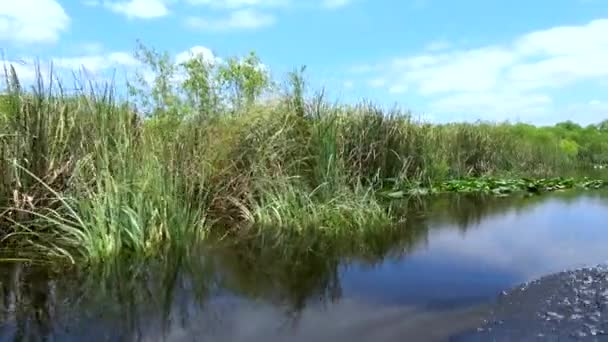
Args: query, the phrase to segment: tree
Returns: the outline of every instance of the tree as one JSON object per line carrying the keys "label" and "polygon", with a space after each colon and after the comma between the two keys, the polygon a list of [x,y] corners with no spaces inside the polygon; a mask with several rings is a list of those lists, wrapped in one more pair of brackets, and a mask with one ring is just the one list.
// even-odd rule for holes
{"label": "tree", "polygon": [[229,93],[229,101],[233,104],[233,109],[237,110],[243,107],[252,105],[256,100],[270,84],[270,78],[264,65],[263,66],[253,50],[249,55],[242,59],[232,58],[228,59],[226,63],[219,66],[217,78],[221,87]]}
{"label": "tree", "polygon": [[573,158],[577,157],[579,150],[580,147],[575,141],[567,139],[562,139],[560,142],[560,147],[563,153],[567,155],[568,157]]}
{"label": "tree", "polygon": [[195,56],[180,64],[185,73],[185,78],[181,85],[188,102],[188,108],[195,111],[200,115],[208,115],[217,109],[218,97],[214,88],[213,79],[213,74],[215,65],[200,54]]}
{"label": "tree", "polygon": [[179,115],[179,98],[176,94],[174,80],[177,68],[167,52],[160,53],[153,49],[148,48],[138,41],[135,53],[135,58],[141,62],[147,69],[143,72],[138,69],[135,75],[135,82],[128,82],[127,86],[130,95],[135,97],[145,114],[152,117],[169,115],[174,116]]}

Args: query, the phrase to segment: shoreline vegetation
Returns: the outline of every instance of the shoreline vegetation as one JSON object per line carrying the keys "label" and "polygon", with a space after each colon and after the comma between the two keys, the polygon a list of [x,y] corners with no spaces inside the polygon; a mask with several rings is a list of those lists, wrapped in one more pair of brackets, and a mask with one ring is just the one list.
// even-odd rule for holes
{"label": "shoreline vegetation", "polygon": [[402,219],[386,200],[444,192],[478,192],[502,195],[516,191],[539,192],[578,187],[595,189],[606,186],[605,180],[580,177],[566,178],[608,164],[608,120],[585,128],[568,121],[544,128],[520,123],[460,123],[438,124],[416,121],[409,112],[383,109],[367,102],[354,105],[329,103],[322,94],[308,95],[304,67],[289,73],[282,85],[272,79],[269,72],[255,54],[220,61],[209,61],[199,54],[179,64],[166,54],[138,45],[135,55],[144,66],[127,85],[128,95],[123,99],[112,84],[102,87],[77,79],[78,93],[66,93],[59,78],[49,81],[38,72],[33,86],[22,84],[12,65],[6,65],[4,88],[0,97],[0,260],[17,259],[64,261],[80,264],[102,263],[120,255],[153,255],[165,248],[183,248],[212,234],[227,236],[271,236],[275,244],[297,244],[301,236],[322,245],[338,239],[361,240],[395,225]]}
{"label": "shoreline vegetation", "polygon": [[483,176],[446,180],[427,185],[416,184],[399,187],[389,190],[381,190],[377,193],[388,198],[396,199],[411,196],[418,196],[439,194],[446,193],[467,193],[488,194],[498,196],[505,196],[516,193],[524,193],[529,195],[561,190],[574,189],[600,189],[608,186],[608,182],[602,179],[592,179],[588,177],[570,178],[561,177],[545,178],[498,178]]}

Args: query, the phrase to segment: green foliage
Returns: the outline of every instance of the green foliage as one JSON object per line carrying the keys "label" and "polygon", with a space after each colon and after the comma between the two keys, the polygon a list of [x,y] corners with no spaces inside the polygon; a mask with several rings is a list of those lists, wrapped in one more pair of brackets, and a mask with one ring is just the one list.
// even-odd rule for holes
{"label": "green foliage", "polygon": [[135,76],[134,82],[128,82],[129,94],[138,100],[144,112],[153,117],[163,115],[175,116],[179,114],[179,100],[174,82],[177,71],[177,67],[171,60],[170,56],[167,52],[161,53],[138,42],[134,57],[148,69],[138,71]]}
{"label": "green foliage", "polygon": [[330,196],[318,196],[317,192],[323,191],[322,186],[308,193],[307,187],[292,181],[273,179],[263,188],[263,192],[249,210],[242,214],[250,224],[255,225],[259,228],[270,231],[276,231],[280,234],[289,235],[308,235],[315,232],[325,235],[351,235],[362,234],[371,226],[377,229],[390,226],[392,222],[389,212],[375,200],[372,188],[365,192],[362,188],[351,192],[345,187]]}
{"label": "green foliage", "polygon": [[304,73],[307,67],[303,66],[293,71],[288,74],[288,82],[289,90],[287,95],[291,108],[298,116],[303,117],[305,114],[305,82]]}
{"label": "green foliage", "polygon": [[579,150],[579,146],[575,141],[568,139],[562,139],[560,142],[560,147],[564,154],[570,158],[574,158],[578,156]]}
{"label": "green foliage", "polygon": [[601,180],[592,180],[588,178],[579,178],[581,179],[559,177],[534,179],[526,178],[512,178],[478,177],[476,178],[455,179],[442,181],[434,183],[429,187],[423,187],[419,185],[405,184],[398,190],[393,189],[381,191],[378,193],[385,197],[394,199],[410,195],[421,195],[445,193],[474,193],[491,194],[501,196],[516,192],[520,192],[537,193],[575,188],[588,189],[599,189],[608,186],[608,182]]}
{"label": "green foliage", "polygon": [[213,79],[214,65],[208,61],[201,55],[196,55],[181,64],[185,72],[186,77],[182,83],[182,87],[187,96],[187,106],[184,108],[193,110],[197,113],[207,116],[217,109],[218,105],[218,97],[214,88]]}
{"label": "green foliage", "polygon": [[128,90],[134,104],[140,107],[140,111],[153,118],[163,117],[180,118],[188,116],[194,116],[208,118],[219,112],[226,111],[230,108],[234,113],[243,110],[247,107],[251,107],[270,86],[270,75],[254,51],[243,58],[230,57],[227,61],[209,60],[202,54],[192,53],[185,61],[177,62],[172,60],[168,53],[161,53],[138,42],[135,56],[144,68],[137,71],[133,81],[128,82]]}
{"label": "green foliage", "polygon": [[240,60],[233,57],[228,59],[226,63],[219,66],[218,71],[218,82],[222,89],[228,96],[233,108],[237,110],[241,109],[245,106],[251,106],[269,85],[270,80],[267,72],[255,52],[250,52],[250,54]]}

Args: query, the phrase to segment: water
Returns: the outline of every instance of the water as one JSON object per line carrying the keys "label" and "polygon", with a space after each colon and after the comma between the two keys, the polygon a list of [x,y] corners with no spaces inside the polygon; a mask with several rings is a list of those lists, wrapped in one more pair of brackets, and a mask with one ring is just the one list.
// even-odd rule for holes
{"label": "water", "polygon": [[253,242],[244,242],[234,246],[213,245],[190,255],[174,254],[152,262],[108,265],[107,269],[79,273],[52,270],[19,264],[0,265],[0,341],[36,340],[87,341],[312,341],[359,341],[446,340],[464,330],[475,329],[500,292],[523,282],[566,269],[608,261],[608,230],[604,227],[608,212],[608,194],[604,192],[568,192],[525,198],[484,198],[472,196],[446,196],[427,201],[408,202],[408,221],[396,230],[356,246],[346,242],[342,245],[322,245],[323,253],[284,249],[261,248]]}

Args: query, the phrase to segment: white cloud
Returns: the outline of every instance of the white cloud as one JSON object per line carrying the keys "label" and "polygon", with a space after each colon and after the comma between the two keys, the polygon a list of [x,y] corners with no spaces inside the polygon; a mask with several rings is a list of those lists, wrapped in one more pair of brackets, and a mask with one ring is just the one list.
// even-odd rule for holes
{"label": "white cloud", "polygon": [[193,58],[200,57],[205,61],[211,64],[217,63],[221,63],[223,59],[216,57],[212,50],[206,47],[202,46],[195,46],[187,50],[179,53],[178,53],[175,58],[176,63],[180,64],[189,60]]}
{"label": "white cloud", "polygon": [[430,94],[455,91],[482,91],[496,87],[502,72],[513,62],[515,57],[511,52],[497,47],[487,47],[474,50],[452,52],[437,56],[431,61],[432,57],[425,61],[424,56],[410,61],[413,67],[404,75],[405,83],[415,83],[422,94]]}
{"label": "white cloud", "polygon": [[4,1],[0,8],[0,41],[15,43],[52,43],[57,41],[61,33],[67,30],[70,22],[70,18],[60,4],[54,0],[21,0],[19,1]]}
{"label": "white cloud", "polygon": [[253,8],[255,7],[260,8],[264,7],[268,8],[273,7],[303,6],[308,7],[318,7],[328,9],[334,9],[344,7],[352,3],[354,0],[321,0],[309,1],[283,0],[185,0],[185,2],[191,5],[203,5],[214,8],[225,9],[232,9]]}
{"label": "white cloud", "polygon": [[22,84],[27,85],[31,85],[36,79],[36,69],[39,69],[43,80],[48,80],[48,76],[52,70],[53,74],[59,78],[62,82],[70,83],[73,72],[82,72],[94,81],[104,81],[111,71],[132,71],[141,65],[131,54],[124,52],[108,52],[110,53],[92,54],[68,57],[62,57],[50,58],[50,60],[38,60],[28,57],[3,61],[5,65],[13,65]]}
{"label": "white cloud", "polygon": [[[211,9],[225,11],[232,11],[228,18],[221,18],[207,19],[192,17],[187,19],[187,23],[192,24],[189,26],[226,26],[226,21],[231,19],[229,18],[243,16],[256,13],[255,10],[260,9],[296,7],[319,7],[329,9],[333,9],[343,7],[351,3],[353,0],[316,0],[312,2],[301,2],[293,0],[102,0],[81,0],[84,5],[95,7],[101,5],[117,13],[125,15],[130,18],[135,18],[148,19],[162,17],[169,14],[171,6],[179,4],[185,4],[193,6],[205,6]],[[260,21],[267,22],[271,16],[265,13]],[[253,22],[250,17],[248,22]]]}
{"label": "white cloud", "polygon": [[453,46],[452,45],[449,41],[443,40],[437,40],[429,43],[425,46],[425,50],[431,51],[435,51],[446,50]]}
{"label": "white cloud", "polygon": [[601,19],[592,21],[585,25],[577,26],[562,26],[540,31],[532,32],[523,36],[515,41],[514,48],[523,55],[529,55],[544,54],[548,56],[579,55],[585,55],[591,52],[605,52],[608,47],[608,35],[606,35],[608,28],[608,19]]}
{"label": "white cloud", "polygon": [[104,48],[102,43],[98,42],[84,42],[86,43],[79,44],[78,48],[82,53],[82,51],[88,54],[96,54],[102,52]]}
{"label": "white cloud", "polygon": [[[529,207],[523,212],[512,211],[501,215],[487,217],[481,222],[470,227],[466,232],[467,238],[463,239],[459,230],[435,229],[429,245],[430,253],[436,253],[446,260],[481,260],[490,268],[507,270],[511,273],[520,275],[529,280],[548,274],[578,267],[589,266],[606,261],[605,240],[598,239],[603,228],[599,225],[606,209],[606,204],[598,197],[591,195],[570,203],[556,198],[547,200],[539,205]],[[538,249],[538,241],[542,241],[543,247]],[[581,210],[585,210],[586,214],[581,216]]]}
{"label": "white cloud", "polygon": [[295,8],[304,9],[318,8],[331,9],[341,8],[349,4],[354,0],[316,0],[308,2],[291,0],[102,0],[80,0],[85,5],[94,7],[100,5],[116,13],[124,15],[129,18],[152,19],[166,16],[171,12],[170,8],[179,5],[203,6],[213,11],[206,17],[194,16],[186,17],[184,21],[185,25],[192,28],[204,30],[223,31],[237,29],[253,29],[273,25],[276,21],[275,15],[260,10]]}
{"label": "white cloud", "polygon": [[208,31],[227,31],[239,29],[257,29],[273,25],[277,19],[273,15],[249,9],[235,10],[226,16],[218,18],[188,17],[185,21],[185,25],[193,29]]}
{"label": "white cloud", "polygon": [[105,1],[103,5],[112,11],[125,15],[130,18],[151,19],[165,16],[170,13],[165,0],[131,0],[129,1]]}
{"label": "white cloud", "polygon": [[350,4],[353,0],[324,0],[321,2],[321,6],[325,8],[332,9],[344,7]]}
{"label": "white cloud", "polygon": [[124,52],[112,52],[110,53],[94,55],[89,55],[73,57],[62,57],[53,59],[53,65],[61,69],[73,70],[84,69],[88,72],[94,75],[102,72],[121,67],[137,67],[139,63],[131,54]]}
{"label": "white cloud", "polygon": [[382,87],[386,84],[386,80],[383,78],[373,78],[375,79],[371,79],[368,83],[372,88],[378,88]]}
{"label": "white cloud", "polygon": [[292,2],[289,0],[186,0],[187,3],[194,5],[204,5],[215,8],[234,9],[257,7],[279,7],[288,5]]}
{"label": "white cloud", "polygon": [[[11,66],[15,71],[18,78],[21,84],[29,84],[36,79],[36,64],[34,60],[30,59],[14,59],[10,60],[2,60],[3,68],[9,70]],[[1,81],[0,83],[4,88],[5,84]]]}
{"label": "white cloud", "polygon": [[[307,305],[294,317],[286,315],[284,306],[271,304],[276,296],[282,299],[282,290],[276,294],[266,293],[262,294],[264,300],[250,300],[226,296],[206,302],[204,310],[196,311],[180,324],[171,324],[166,330],[148,330],[142,334],[141,340],[145,342],[156,341],[161,333],[166,341],[186,341],[192,336],[198,336],[198,340],[227,341],[286,341],[297,342],[320,341],[425,341],[447,340],[462,331],[476,328],[479,323],[479,308],[458,308],[451,310],[438,310],[432,311],[403,303],[386,303],[377,299],[385,298],[382,291],[388,284],[377,282],[376,292],[370,291],[362,293],[355,289],[354,293],[348,292],[336,298],[323,297],[318,299],[318,305]],[[404,286],[422,288],[432,280],[427,277],[416,277],[416,280],[408,279],[403,280]],[[172,315],[181,312],[180,302],[173,302],[171,309]],[[447,292],[440,293],[438,299],[451,299],[458,295]],[[184,297],[192,302],[194,298]],[[436,326],[442,329],[428,329]],[[210,322],[203,325],[198,322]],[[418,279],[416,285],[411,283]]]}
{"label": "white cloud", "polygon": [[600,19],[578,26],[563,26],[528,33],[514,39],[510,42],[467,49],[451,48],[448,42],[431,42],[423,53],[395,58],[381,63],[359,66],[357,71],[375,74],[373,78],[386,80],[383,85],[391,93],[399,93],[405,88],[431,100],[431,110],[451,112],[456,111],[482,113],[503,117],[510,111],[514,115],[538,115],[551,109],[551,93],[557,89],[587,81],[600,81],[608,76],[608,19]]}
{"label": "white cloud", "polygon": [[391,94],[400,94],[405,92],[409,89],[408,88],[406,85],[398,84],[396,85],[390,86],[388,90]]}
{"label": "white cloud", "polygon": [[550,114],[550,108],[553,102],[552,98],[546,94],[538,93],[520,93],[516,91],[506,91],[461,92],[441,97],[431,103],[430,108],[433,116],[437,118],[441,117],[440,113],[450,113],[455,116],[446,119],[459,121],[464,120],[475,120],[483,118],[488,118],[488,114],[491,114],[491,119],[500,121],[509,120],[525,121],[527,122],[531,120],[537,122],[545,120],[545,116]]}

